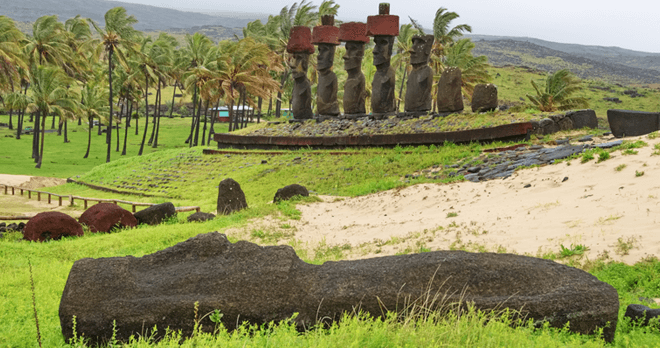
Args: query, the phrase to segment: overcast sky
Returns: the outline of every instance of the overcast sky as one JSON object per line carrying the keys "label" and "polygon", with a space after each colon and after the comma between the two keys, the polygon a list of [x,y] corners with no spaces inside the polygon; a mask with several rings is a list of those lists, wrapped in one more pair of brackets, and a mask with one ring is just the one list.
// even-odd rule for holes
{"label": "overcast sky", "polygon": [[[430,29],[437,9],[442,6],[461,15],[450,25],[467,24],[472,26],[474,34],[531,37],[555,42],[605,46],[615,46],[639,51],[660,53],[660,0],[632,0],[624,1],[602,0],[562,0],[546,1],[524,0],[446,0],[442,1],[420,0],[390,0],[392,14],[400,16],[400,24],[409,23],[408,16],[418,21],[426,28]],[[231,11],[253,13],[278,14],[284,6],[290,6],[296,1],[277,0],[121,0],[121,1],[204,12],[211,11],[224,12]],[[335,0],[339,6],[338,19],[346,21],[366,21],[366,16],[377,14],[380,0]],[[322,0],[314,0],[313,5],[319,5]]]}

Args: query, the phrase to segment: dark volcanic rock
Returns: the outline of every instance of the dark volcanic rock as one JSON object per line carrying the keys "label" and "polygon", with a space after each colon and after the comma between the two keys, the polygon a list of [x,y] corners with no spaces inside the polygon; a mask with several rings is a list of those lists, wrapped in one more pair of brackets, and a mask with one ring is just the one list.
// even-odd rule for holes
{"label": "dark volcanic rock", "polygon": [[272,202],[276,203],[282,200],[288,200],[297,195],[306,197],[310,195],[306,187],[298,184],[292,184],[279,189],[277,191]]}
{"label": "dark volcanic rock", "polygon": [[197,212],[187,217],[187,221],[190,222],[201,222],[211,220],[215,218],[215,215],[211,213]]}
{"label": "dark volcanic rock", "polygon": [[474,89],[472,99],[471,108],[473,112],[486,112],[491,111],[497,109],[498,103],[498,92],[497,87],[493,84],[477,84]]}
{"label": "dark volcanic rock", "polygon": [[24,240],[37,241],[43,242],[50,239],[57,240],[67,236],[83,236],[83,231],[82,226],[73,218],[63,213],[51,211],[49,212],[42,212],[31,218],[25,226],[23,236]]}
{"label": "dark volcanic rock", "polygon": [[139,224],[144,224],[155,225],[159,224],[164,220],[168,218],[177,214],[174,205],[170,202],[154,205],[133,214],[137,220]]}
{"label": "dark volcanic rock", "polygon": [[462,111],[464,107],[461,88],[462,88],[462,82],[461,78],[462,74],[459,68],[450,67],[443,71],[438,84],[437,106],[439,113],[448,112],[455,112]]}
{"label": "dark volcanic rock", "polygon": [[218,189],[219,190],[217,202],[217,214],[228,215],[235,211],[239,211],[248,207],[244,193],[241,188],[239,183],[229,177],[220,182]]}
{"label": "dark volcanic rock", "polygon": [[617,110],[611,109],[607,111],[608,121],[612,132],[615,137],[636,136],[650,133],[660,129],[660,113],[656,112],[649,112],[625,110]]}
{"label": "dark volcanic rock", "polygon": [[660,309],[652,309],[646,306],[639,304],[630,304],[627,308],[624,317],[630,317],[631,321],[635,321],[642,320],[641,324],[645,326],[649,324],[650,319],[655,318],[660,318]]}
{"label": "dark volcanic rock", "polygon": [[[298,313],[294,320],[299,328],[315,325],[317,318],[326,322],[337,320],[346,312],[351,313],[357,308],[374,316],[383,316],[383,308],[403,311],[407,304],[426,295],[443,297],[444,303],[472,302],[477,309],[484,310],[509,308],[517,310],[528,319],[539,321],[546,320],[554,327],[562,327],[570,321],[570,331],[587,334],[602,328],[605,340],[612,341],[616,327],[619,302],[616,289],[586,272],[547,260],[509,254],[471,253],[460,251],[441,251],[350,261],[327,262],[322,265],[307,264],[298,258],[290,246],[261,246],[243,241],[231,244],[223,234],[210,233],[200,235],[154,254],[138,258],[132,256],[97,259],[83,259],[75,262],[68,277],[59,308],[59,315],[63,336],[68,341],[73,335],[72,317],[76,316],[78,335],[83,335],[93,345],[106,342],[113,336],[113,319],[116,323],[116,340],[127,341],[132,334],[162,337],[167,327],[171,330],[181,330],[183,337],[191,334],[194,323],[194,303],[199,302],[199,313],[208,313],[218,308],[223,313],[222,322],[231,331],[244,320],[257,325],[287,319]],[[201,320],[203,329],[210,330],[215,326],[207,317]],[[157,325],[158,332],[151,331]]]}
{"label": "dark volcanic rock", "polygon": [[138,224],[137,220],[131,212],[114,204],[108,203],[99,203],[89,208],[80,216],[79,221],[80,223],[88,226],[91,232],[110,232],[111,229],[116,226],[120,228],[127,227],[134,227]]}
{"label": "dark volcanic rock", "polygon": [[579,129],[587,127],[590,128],[598,128],[598,120],[595,111],[590,109],[585,110],[571,111],[566,113],[566,116],[570,118],[573,122],[573,129]]}

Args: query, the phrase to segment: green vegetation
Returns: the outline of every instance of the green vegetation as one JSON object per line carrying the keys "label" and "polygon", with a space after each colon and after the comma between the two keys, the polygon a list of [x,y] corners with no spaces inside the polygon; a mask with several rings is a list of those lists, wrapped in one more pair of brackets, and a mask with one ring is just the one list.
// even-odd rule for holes
{"label": "green vegetation", "polygon": [[577,97],[571,96],[581,90],[581,80],[575,77],[567,68],[548,75],[545,81],[545,85],[543,91],[533,79],[531,83],[537,95],[527,94],[527,98],[541,111],[547,111],[581,109],[588,108],[589,104],[587,99],[579,96]]}
{"label": "green vegetation", "polygon": [[570,257],[574,255],[580,255],[584,254],[585,251],[589,250],[589,248],[581,244],[575,245],[571,244],[569,248],[566,248],[563,244],[559,246],[561,247],[560,255],[563,257]]}

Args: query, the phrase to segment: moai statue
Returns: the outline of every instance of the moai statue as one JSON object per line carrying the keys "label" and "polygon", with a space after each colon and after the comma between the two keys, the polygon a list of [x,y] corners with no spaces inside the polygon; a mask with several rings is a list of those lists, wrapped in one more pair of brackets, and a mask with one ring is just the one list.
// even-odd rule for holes
{"label": "moai statue", "polygon": [[425,35],[421,36],[415,35],[412,39],[412,48],[410,51],[410,62],[413,68],[407,80],[407,89],[405,99],[405,111],[413,113],[424,113],[430,111],[432,107],[432,99],[431,92],[434,73],[428,62],[434,39],[434,35]]}
{"label": "moai statue", "polygon": [[339,28],[334,26],[334,16],[325,14],[322,18],[322,25],[313,28],[312,43],[318,46],[317,68],[318,72],[317,99],[317,110],[319,115],[338,116],[340,112],[337,100],[338,83],[336,74],[332,70],[336,46],[339,45],[338,37],[339,35]]}
{"label": "moai statue", "polygon": [[390,65],[393,46],[395,38],[399,33],[399,16],[389,15],[390,8],[389,3],[381,3],[379,6],[379,15],[373,16],[368,16],[367,23],[367,36],[373,36],[375,44],[373,51],[373,62],[377,70],[373,78],[371,98],[372,112],[375,114],[386,114],[396,112],[395,97],[395,74],[394,70]]}
{"label": "moai statue", "polygon": [[313,115],[311,104],[312,103],[311,86],[307,73],[309,62],[309,56],[314,53],[314,47],[311,42],[311,31],[309,27],[303,26],[294,26],[290,31],[290,38],[287,47],[287,52],[293,55],[289,58],[289,65],[292,70],[292,75],[294,80],[294,84],[291,101],[293,117],[295,119],[311,119]]}
{"label": "moai statue", "polygon": [[366,24],[359,22],[342,23],[339,29],[339,41],[345,42],[346,53],[343,57],[344,63],[344,68],[347,72],[348,76],[344,86],[343,102],[344,114],[350,115],[355,114],[366,114],[365,101],[366,97],[365,82],[365,77],[361,70],[365,47],[365,43],[369,43],[369,39],[366,35]]}

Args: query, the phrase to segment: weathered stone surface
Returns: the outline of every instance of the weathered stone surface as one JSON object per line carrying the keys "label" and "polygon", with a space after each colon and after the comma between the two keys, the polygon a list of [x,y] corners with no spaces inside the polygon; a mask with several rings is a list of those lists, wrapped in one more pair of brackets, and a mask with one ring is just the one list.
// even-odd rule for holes
{"label": "weathered stone surface", "polygon": [[307,77],[307,73],[309,61],[309,53],[293,53],[292,58],[289,64],[292,71],[292,76],[294,80],[291,103],[291,107],[294,119],[309,119],[313,117],[313,112],[311,106],[312,102],[311,83]]}
{"label": "weathered stone surface", "polygon": [[227,178],[220,182],[218,188],[219,190],[217,202],[217,214],[228,215],[235,211],[238,211],[248,207],[245,196],[238,182],[230,178]]}
{"label": "weathered stone surface", "polygon": [[598,128],[598,120],[595,111],[590,109],[580,110],[567,112],[565,116],[570,117],[573,122],[573,129],[579,129],[587,127],[590,128]]}
{"label": "weathered stone surface", "polygon": [[629,304],[624,315],[624,316],[629,318],[633,321],[641,320],[641,325],[647,326],[652,318],[660,318],[660,309],[652,309],[649,307],[639,304]]}
{"label": "weathered stone surface", "polygon": [[371,103],[373,114],[384,114],[396,112],[395,96],[396,78],[394,70],[390,65],[391,58],[394,41],[394,36],[379,35],[374,37],[375,46],[373,52],[373,62],[377,70],[373,77],[372,84]]}
{"label": "weathered stone surface", "polygon": [[437,107],[439,113],[448,112],[455,112],[462,111],[464,108],[461,89],[462,88],[461,71],[459,68],[450,67],[445,69],[442,73],[438,85]]}
{"label": "weathered stone surface", "polygon": [[431,110],[432,104],[432,97],[431,93],[434,73],[432,68],[427,65],[434,40],[434,35],[415,35],[412,39],[412,48],[410,51],[410,62],[412,66],[412,70],[407,80],[407,86],[405,98],[405,112],[427,112]]}
{"label": "weathered stone surface", "polygon": [[57,240],[67,236],[83,236],[83,231],[82,226],[73,218],[63,213],[51,211],[40,213],[31,218],[25,226],[23,234],[23,239],[33,241]]}
{"label": "weathered stone surface", "polygon": [[[344,312],[352,313],[356,307],[374,316],[382,316],[382,309],[403,310],[409,302],[428,294],[443,296],[450,303],[471,301],[480,310],[510,308],[518,310],[529,319],[549,321],[552,326],[561,327],[570,321],[570,331],[587,334],[603,328],[606,341],[612,341],[616,326],[619,301],[616,289],[586,272],[547,260],[509,254],[471,253],[460,251],[442,251],[350,261],[327,262],[322,265],[307,264],[298,258],[290,246],[261,246],[243,241],[231,244],[223,234],[209,233],[200,235],[154,254],[138,258],[130,256],[100,259],[83,259],[75,262],[68,277],[59,308],[60,323],[65,341],[73,337],[72,317],[76,316],[77,332],[95,344],[107,341],[113,335],[113,320],[116,321],[116,339],[124,342],[133,334],[161,337],[168,326],[170,330],[181,330],[184,336],[190,335],[194,324],[193,303],[199,302],[199,313],[208,313],[216,309],[221,309],[223,325],[231,331],[242,321],[259,324],[291,318],[294,313],[300,313],[294,320],[299,327],[311,327],[319,317],[326,322],[339,319]],[[207,317],[200,322],[207,331],[214,326]],[[159,332],[151,332],[155,325]]]}
{"label": "weathered stone surface", "polygon": [[143,210],[133,213],[139,224],[144,224],[155,225],[159,224],[164,220],[168,218],[177,214],[174,205],[170,202],[166,202],[168,203],[164,203],[151,206]]}
{"label": "weathered stone surface", "polygon": [[211,213],[199,212],[197,212],[187,217],[187,221],[190,222],[201,222],[211,220],[215,218],[215,215]]}
{"label": "weathered stone surface", "polygon": [[650,133],[660,129],[660,113],[656,112],[649,112],[625,110],[617,110],[611,109],[607,111],[608,121],[612,132],[615,137],[634,136],[642,135]]}
{"label": "weathered stone surface", "polygon": [[572,119],[568,117],[563,117],[556,121],[557,127],[558,127],[560,131],[564,131],[574,129],[574,125]]}
{"label": "weathered stone surface", "polygon": [[277,191],[274,197],[273,202],[277,203],[282,200],[288,200],[297,195],[304,196],[309,196],[309,193],[306,187],[298,184],[292,184],[279,189]]}
{"label": "weathered stone surface", "polygon": [[486,112],[496,110],[498,106],[498,92],[497,87],[493,84],[477,84],[474,89],[472,99],[471,108],[473,112]]}
{"label": "weathered stone surface", "polygon": [[109,232],[113,227],[117,227],[121,228],[126,227],[134,227],[138,224],[137,220],[131,212],[117,205],[109,203],[99,203],[89,208],[80,216],[79,221],[82,224],[87,225],[91,232]]}
{"label": "weathered stone surface", "polygon": [[559,127],[558,126],[552,119],[548,118],[544,118],[539,121],[540,127],[542,130],[542,134],[547,135],[545,134],[550,134],[555,133],[559,131]]}

